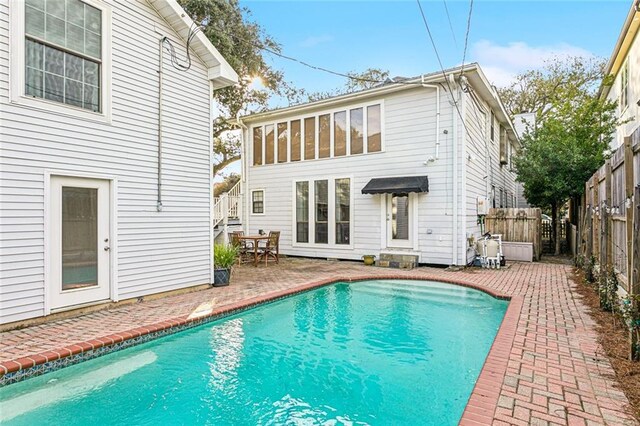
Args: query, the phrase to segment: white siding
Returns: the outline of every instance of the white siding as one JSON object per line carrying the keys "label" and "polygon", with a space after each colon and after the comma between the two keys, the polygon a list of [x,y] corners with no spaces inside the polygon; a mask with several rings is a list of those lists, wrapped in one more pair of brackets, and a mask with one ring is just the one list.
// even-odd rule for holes
{"label": "white siding", "polygon": [[1,209],[0,258],[1,266],[0,322],[4,323],[44,315],[44,171],[80,172],[117,177],[118,229],[118,272],[117,281],[119,298],[123,299],[206,283],[210,281],[210,221],[209,85],[206,69],[196,57],[189,72],[176,71],[170,64],[166,54],[164,90],[164,153],[163,212],[156,212],[157,92],[158,31],[177,41],[177,36],[145,1],[113,0],[112,5],[112,124],[107,124],[59,115],[10,103],[8,95],[9,77],[9,41],[8,0],[0,0],[0,113],[1,133],[0,184]]}

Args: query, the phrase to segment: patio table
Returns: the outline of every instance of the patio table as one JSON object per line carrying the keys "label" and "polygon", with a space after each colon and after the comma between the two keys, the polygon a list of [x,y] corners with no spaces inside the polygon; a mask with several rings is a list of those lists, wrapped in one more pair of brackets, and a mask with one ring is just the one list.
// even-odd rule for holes
{"label": "patio table", "polygon": [[258,246],[260,241],[269,241],[269,235],[244,235],[237,238],[242,241],[249,241],[253,243],[254,259],[254,266],[257,267],[258,261]]}

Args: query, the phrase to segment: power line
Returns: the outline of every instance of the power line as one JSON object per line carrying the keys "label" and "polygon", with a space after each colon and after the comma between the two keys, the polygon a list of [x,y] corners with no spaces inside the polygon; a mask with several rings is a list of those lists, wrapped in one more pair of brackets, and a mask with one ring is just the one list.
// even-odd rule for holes
{"label": "power line", "polygon": [[456,51],[457,49],[457,42],[454,30],[452,24],[446,0],[443,0],[443,3],[448,21],[454,43],[456,47]]}
{"label": "power line", "polygon": [[470,32],[471,20],[473,8],[473,0],[470,0],[469,11],[468,15],[466,32],[463,53],[461,71],[460,75],[462,75],[462,72],[464,68],[464,64],[465,62],[468,44],[469,32]]}

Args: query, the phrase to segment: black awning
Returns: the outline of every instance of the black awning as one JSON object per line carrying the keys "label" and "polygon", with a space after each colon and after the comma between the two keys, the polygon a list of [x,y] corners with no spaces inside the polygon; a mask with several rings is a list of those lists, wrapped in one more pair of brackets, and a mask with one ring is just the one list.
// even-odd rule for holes
{"label": "black awning", "polygon": [[396,194],[421,193],[428,192],[428,176],[407,176],[405,177],[399,177],[377,178],[371,179],[362,190],[362,194],[384,194],[389,193]]}

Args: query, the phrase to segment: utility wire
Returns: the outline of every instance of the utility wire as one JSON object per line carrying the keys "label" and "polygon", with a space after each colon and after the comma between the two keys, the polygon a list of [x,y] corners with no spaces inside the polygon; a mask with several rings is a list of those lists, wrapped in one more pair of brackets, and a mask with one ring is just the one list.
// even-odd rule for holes
{"label": "utility wire", "polygon": [[446,14],[451,32],[453,40],[454,40],[454,44],[456,47],[456,51],[458,47],[457,44],[457,40],[455,34],[455,32],[453,28],[446,0],[443,0],[443,3]]}
{"label": "utility wire", "polygon": [[460,75],[462,75],[462,72],[464,68],[464,64],[465,62],[468,44],[468,41],[471,24],[471,20],[473,8],[473,0],[470,0],[468,17],[465,38],[463,53],[461,70]]}

